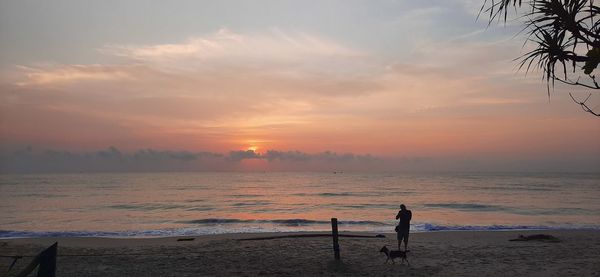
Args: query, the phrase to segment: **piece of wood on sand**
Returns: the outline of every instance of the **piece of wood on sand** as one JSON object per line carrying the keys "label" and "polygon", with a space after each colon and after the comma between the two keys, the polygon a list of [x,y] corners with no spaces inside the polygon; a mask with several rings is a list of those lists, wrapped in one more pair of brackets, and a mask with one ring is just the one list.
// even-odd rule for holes
{"label": "piece of wood on sand", "polygon": [[519,237],[515,239],[511,239],[508,241],[532,241],[551,242],[561,242],[561,240],[551,235],[541,234],[536,234],[534,235],[529,235],[525,236],[523,235],[519,235]]}

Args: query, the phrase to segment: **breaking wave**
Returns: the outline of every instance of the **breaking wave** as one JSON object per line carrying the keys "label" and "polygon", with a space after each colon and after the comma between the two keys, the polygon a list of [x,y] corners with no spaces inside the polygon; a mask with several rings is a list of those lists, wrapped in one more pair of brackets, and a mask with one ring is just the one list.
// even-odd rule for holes
{"label": "breaking wave", "polygon": [[[329,221],[301,219],[250,220],[217,218],[210,218],[184,222],[191,225],[190,227],[149,230],[113,231],[24,231],[0,230],[0,238],[6,239],[11,238],[54,237],[113,237],[117,238],[138,237],[162,237],[191,236],[234,233],[250,233],[316,231],[329,232],[331,229]],[[522,230],[600,230],[600,225],[571,225],[555,226],[533,225],[442,225],[427,223],[411,224],[412,232],[462,231],[499,231]],[[339,221],[341,231],[359,231],[377,233],[393,233],[394,225],[390,223],[357,220],[357,221]]]}

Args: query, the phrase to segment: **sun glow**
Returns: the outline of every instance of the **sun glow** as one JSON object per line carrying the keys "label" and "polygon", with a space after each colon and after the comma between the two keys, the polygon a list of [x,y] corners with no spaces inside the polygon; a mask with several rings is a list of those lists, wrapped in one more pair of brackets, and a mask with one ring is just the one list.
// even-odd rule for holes
{"label": "sun glow", "polygon": [[260,149],[256,146],[251,146],[246,149],[249,151],[257,152],[258,149]]}

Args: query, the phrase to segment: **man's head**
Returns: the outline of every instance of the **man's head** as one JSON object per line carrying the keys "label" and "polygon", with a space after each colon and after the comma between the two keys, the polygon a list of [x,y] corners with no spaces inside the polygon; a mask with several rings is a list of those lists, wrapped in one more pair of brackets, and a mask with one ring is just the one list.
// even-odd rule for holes
{"label": "man's head", "polygon": [[401,210],[406,210],[406,206],[403,204],[401,204],[400,207]]}

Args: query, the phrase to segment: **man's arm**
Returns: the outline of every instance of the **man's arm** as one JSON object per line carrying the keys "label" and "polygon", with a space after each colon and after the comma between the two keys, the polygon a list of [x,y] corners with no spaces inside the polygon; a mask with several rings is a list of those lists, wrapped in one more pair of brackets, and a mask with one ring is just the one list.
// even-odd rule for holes
{"label": "man's arm", "polygon": [[396,217],[396,220],[400,218],[400,216],[401,212],[399,211]]}

